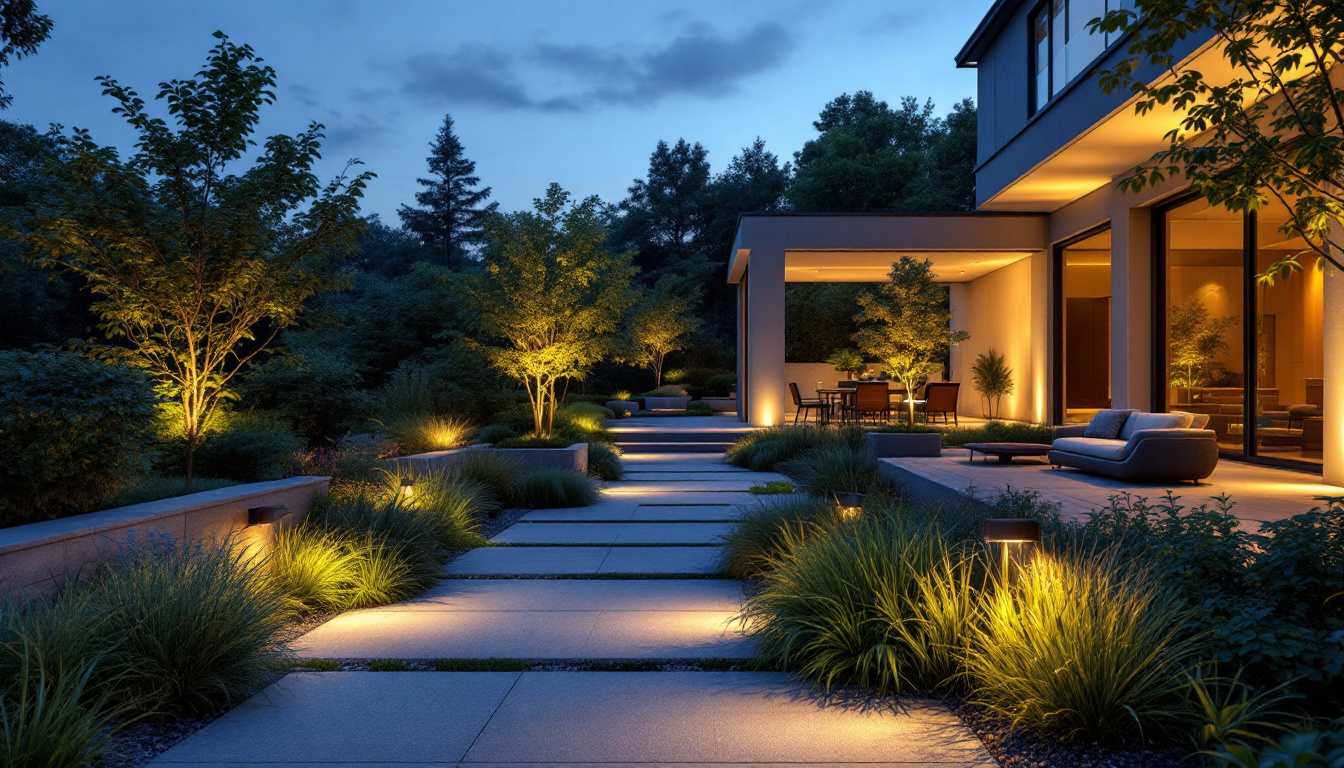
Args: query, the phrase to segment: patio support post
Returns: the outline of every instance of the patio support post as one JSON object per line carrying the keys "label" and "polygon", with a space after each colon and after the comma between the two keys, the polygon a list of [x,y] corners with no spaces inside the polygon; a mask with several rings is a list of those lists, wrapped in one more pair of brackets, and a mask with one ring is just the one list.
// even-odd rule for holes
{"label": "patio support post", "polygon": [[1154,304],[1152,294],[1152,209],[1130,207],[1131,200],[1124,194],[1117,192],[1112,195],[1111,235],[1112,241],[1111,401],[1113,408],[1134,408],[1148,411],[1158,405],[1151,402],[1152,382],[1152,314]]}
{"label": "patio support post", "polygon": [[1324,353],[1323,386],[1323,480],[1327,485],[1344,486],[1344,275],[1335,270],[1327,270],[1324,279],[1323,314],[1324,324],[1323,343]]}
{"label": "patio support post", "polygon": [[782,424],[786,412],[785,333],[785,253],[783,248],[752,248],[746,279],[746,307],[745,320],[748,337],[745,365],[748,377],[747,414],[748,423],[759,426]]}

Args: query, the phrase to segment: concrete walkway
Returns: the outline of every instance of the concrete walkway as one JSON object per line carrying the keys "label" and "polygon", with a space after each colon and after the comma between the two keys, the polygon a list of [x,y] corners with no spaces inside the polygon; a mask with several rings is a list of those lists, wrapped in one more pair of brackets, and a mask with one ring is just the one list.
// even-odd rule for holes
{"label": "concrete walkway", "polygon": [[[805,765],[993,766],[979,741],[943,705],[921,701],[849,701],[819,698],[808,686],[777,673],[688,671],[618,672],[539,671],[535,672],[295,672],[160,756],[155,766],[312,765],[372,766],[411,763],[429,766],[553,765]],[[585,509],[534,511],[493,540],[498,545],[468,552],[448,565],[449,578],[416,599],[376,609],[346,612],[297,640],[295,651],[302,658],[435,660],[497,657],[537,662],[645,660],[677,661],[751,659],[755,646],[733,620],[744,600],[740,582],[712,578],[719,553],[714,541],[729,529],[740,505],[754,498],[743,489],[779,476],[741,473],[723,463],[721,454],[682,453],[632,455],[629,479],[608,485],[601,503]]]}

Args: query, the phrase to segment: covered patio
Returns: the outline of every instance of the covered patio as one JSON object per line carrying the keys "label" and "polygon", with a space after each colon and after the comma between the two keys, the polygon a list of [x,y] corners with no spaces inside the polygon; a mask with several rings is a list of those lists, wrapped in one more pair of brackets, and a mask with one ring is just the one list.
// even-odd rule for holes
{"label": "covered patio", "polygon": [[939,281],[949,286],[954,329],[969,331],[971,339],[951,350],[950,380],[963,383],[958,413],[979,417],[978,398],[970,388],[970,367],[978,355],[992,348],[1005,356],[1015,378],[1015,392],[1002,401],[1003,418],[1045,422],[1052,384],[1049,372],[1049,217],[1043,214],[982,212],[961,214],[742,214],[729,265],[728,278],[738,289],[738,417],[756,427],[782,423],[794,408],[787,384],[796,381],[806,398],[818,381],[836,380],[838,373],[820,361],[785,363],[785,285],[790,282],[885,282],[892,263],[903,255],[929,260]]}

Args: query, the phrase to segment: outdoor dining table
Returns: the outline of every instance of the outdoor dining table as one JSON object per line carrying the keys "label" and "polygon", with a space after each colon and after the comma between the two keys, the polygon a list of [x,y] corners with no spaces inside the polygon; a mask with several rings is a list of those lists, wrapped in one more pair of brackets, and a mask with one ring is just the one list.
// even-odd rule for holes
{"label": "outdoor dining table", "polygon": [[[844,408],[847,402],[852,402],[856,394],[856,389],[852,387],[823,387],[819,386],[815,389],[819,397],[827,401],[827,408],[822,411],[823,423],[830,423],[832,412],[838,408],[841,415],[842,424]],[[889,389],[889,398],[896,397],[904,398],[906,394],[905,389]],[[913,401],[917,406],[927,401],[917,399]],[[894,401],[904,405],[905,399]],[[904,413],[906,409],[900,409],[900,413]]]}

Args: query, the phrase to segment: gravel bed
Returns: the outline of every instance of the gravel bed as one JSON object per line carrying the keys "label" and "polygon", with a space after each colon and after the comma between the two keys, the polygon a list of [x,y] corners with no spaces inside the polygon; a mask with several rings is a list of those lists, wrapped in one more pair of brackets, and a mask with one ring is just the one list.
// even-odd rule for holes
{"label": "gravel bed", "polygon": [[1174,746],[1150,749],[1117,749],[1089,743],[1066,744],[1019,730],[1014,732],[1006,719],[995,715],[981,707],[949,700],[948,705],[977,735],[1002,768],[1196,768],[1202,763],[1191,755],[1191,749]]}

